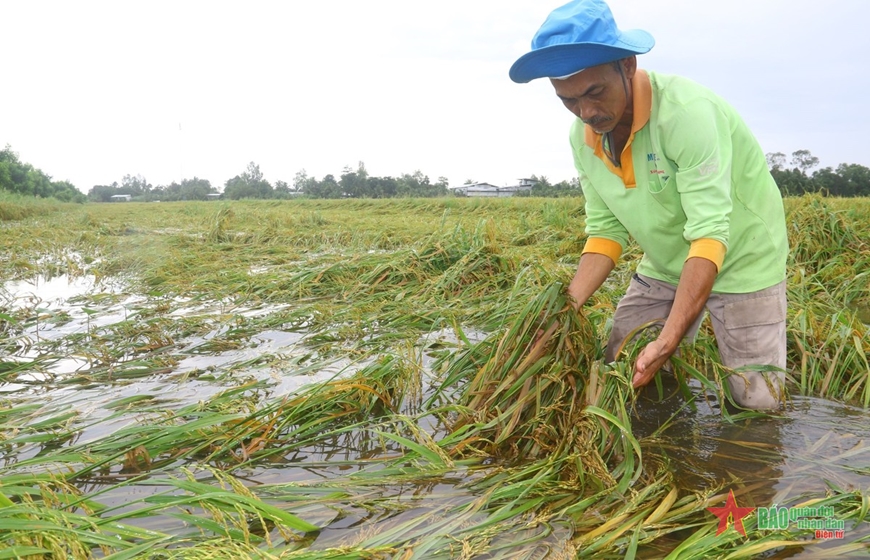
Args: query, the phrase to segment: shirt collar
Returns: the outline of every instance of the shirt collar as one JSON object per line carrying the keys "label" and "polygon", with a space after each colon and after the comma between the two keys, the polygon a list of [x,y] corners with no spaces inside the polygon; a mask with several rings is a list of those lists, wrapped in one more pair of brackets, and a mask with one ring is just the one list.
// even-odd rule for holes
{"label": "shirt collar", "polygon": [[[645,70],[641,69],[637,69],[632,79],[633,107],[632,136],[649,122],[652,104],[652,95],[651,84],[649,76]],[[601,135],[597,134],[589,125],[585,125],[585,141],[587,145],[594,148],[601,140]]]}

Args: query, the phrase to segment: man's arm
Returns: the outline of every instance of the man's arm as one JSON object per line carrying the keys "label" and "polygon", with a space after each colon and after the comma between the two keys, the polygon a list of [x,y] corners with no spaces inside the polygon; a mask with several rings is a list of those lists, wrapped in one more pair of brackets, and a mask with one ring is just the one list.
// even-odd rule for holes
{"label": "man's arm", "polygon": [[660,368],[676,350],[685,334],[701,312],[711,292],[716,277],[724,261],[730,230],[730,216],[733,206],[731,191],[733,150],[731,134],[732,126],[727,109],[706,97],[701,96],[689,103],[684,103],[672,114],[661,139],[665,155],[676,164],[675,184],[686,219],[682,233],[685,240],[691,243],[687,260],[683,265],[672,310],[658,338],[643,349],[636,360],[632,385],[637,388],[646,385]]}
{"label": "man's arm", "polygon": [[717,265],[710,260],[700,257],[692,257],[685,262],[678,285],[672,309],[661,332],[656,340],[647,345],[641,352],[636,361],[632,385],[636,388],[644,386],[653,378],[655,374],[677,349],[680,342],[703,309],[711,291],[718,272]]}
{"label": "man's arm", "polygon": [[579,310],[602,284],[614,267],[614,261],[607,255],[596,253],[584,253],[581,257],[576,273],[568,287],[568,294],[574,298],[574,307]]}

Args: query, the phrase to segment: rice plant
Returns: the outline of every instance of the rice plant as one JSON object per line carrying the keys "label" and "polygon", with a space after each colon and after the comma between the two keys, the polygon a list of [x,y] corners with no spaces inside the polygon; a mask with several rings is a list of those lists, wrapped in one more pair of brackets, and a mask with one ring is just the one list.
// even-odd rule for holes
{"label": "rice plant", "polygon": [[[721,380],[733,373],[721,367],[709,327],[673,361],[674,379],[661,374],[647,391],[633,391],[629,382],[635,347],[628,347],[616,364],[602,363],[609,319],[640,253],[631,245],[622,264],[580,315],[574,312],[562,288],[572,275],[584,241],[582,204],[575,200],[374,200],[211,203],[52,206],[3,222],[0,304],[0,556],[36,558],[614,558],[777,557],[803,549],[809,554],[866,554],[868,541],[866,411],[870,404],[867,328],[858,312],[869,303],[868,202],[809,197],[786,200],[792,249],[788,269],[790,406],[776,417],[734,410]],[[760,530],[755,514],[745,517],[746,537],[733,530],[716,536],[716,518],[705,508],[722,506],[730,489],[743,506],[829,504],[846,524],[847,538],[822,544],[802,529]],[[68,294],[85,278],[88,287],[59,300],[37,289],[32,302],[21,295],[21,281],[47,287],[47,278],[69,280]]]}

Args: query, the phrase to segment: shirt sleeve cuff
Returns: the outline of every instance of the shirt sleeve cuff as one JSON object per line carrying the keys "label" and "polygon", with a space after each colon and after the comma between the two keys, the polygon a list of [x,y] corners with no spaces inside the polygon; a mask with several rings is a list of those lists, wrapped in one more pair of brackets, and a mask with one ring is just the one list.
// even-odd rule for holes
{"label": "shirt sleeve cuff", "polygon": [[723,243],[715,239],[704,238],[692,241],[687,258],[699,257],[704,258],[714,263],[717,268],[717,272],[721,269],[727,249]]}
{"label": "shirt sleeve cuff", "polygon": [[607,255],[614,263],[616,265],[621,254],[622,250],[622,246],[617,242],[606,238],[594,237],[587,238],[587,240],[582,253],[593,253]]}

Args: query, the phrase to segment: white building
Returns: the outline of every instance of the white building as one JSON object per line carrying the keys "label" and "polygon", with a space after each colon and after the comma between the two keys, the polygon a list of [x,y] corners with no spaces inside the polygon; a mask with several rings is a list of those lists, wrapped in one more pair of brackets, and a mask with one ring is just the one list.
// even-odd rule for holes
{"label": "white building", "polygon": [[454,194],[459,196],[478,197],[510,197],[517,193],[531,192],[532,187],[537,182],[532,179],[524,178],[518,180],[518,185],[500,187],[482,182],[449,187],[447,188]]}

